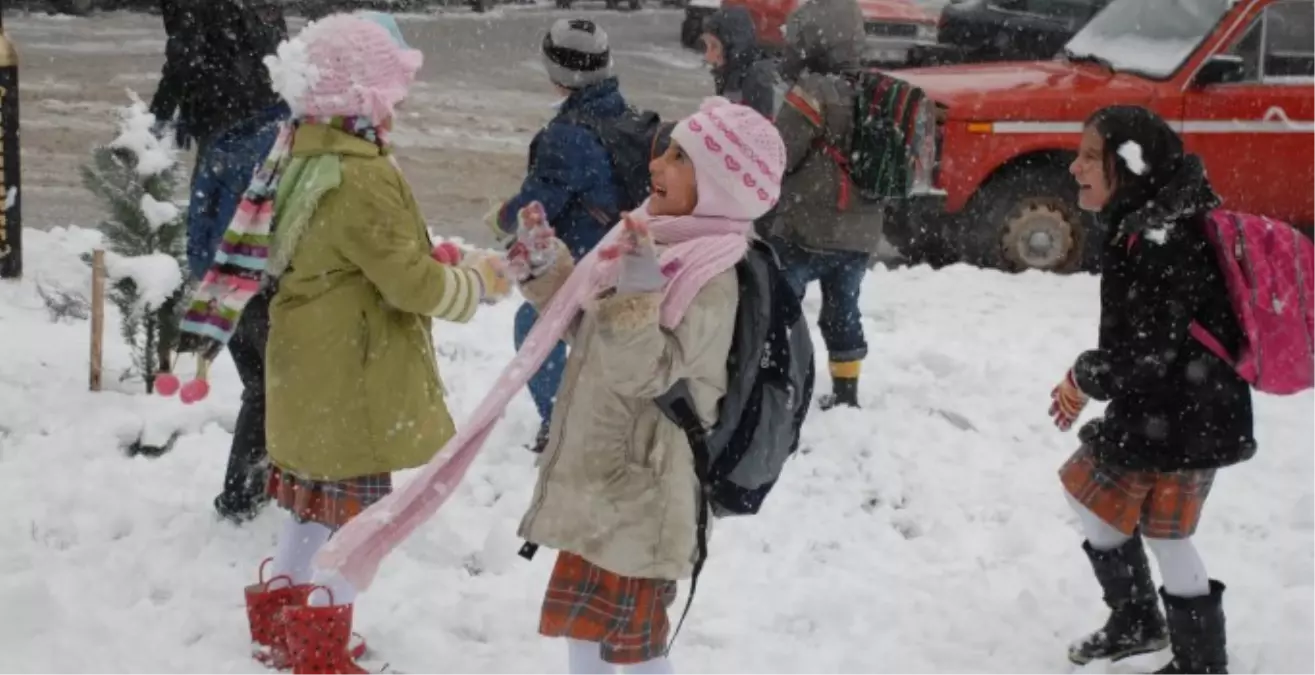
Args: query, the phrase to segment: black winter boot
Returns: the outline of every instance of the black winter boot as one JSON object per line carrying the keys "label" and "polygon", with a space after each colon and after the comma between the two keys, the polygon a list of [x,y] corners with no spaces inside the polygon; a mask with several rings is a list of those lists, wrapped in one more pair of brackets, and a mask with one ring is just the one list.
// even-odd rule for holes
{"label": "black winter boot", "polygon": [[819,401],[819,407],[823,410],[829,410],[838,406],[845,406],[855,408],[859,407],[857,398],[858,388],[858,378],[833,378],[833,393],[822,397]]}
{"label": "black winter boot", "polygon": [[1157,673],[1174,675],[1191,673],[1208,674],[1227,674],[1227,661],[1225,627],[1225,618],[1222,606],[1222,595],[1226,585],[1216,580],[1210,580],[1210,594],[1200,597],[1184,598],[1171,595],[1160,589],[1167,610],[1169,630],[1172,642],[1173,660]]}
{"label": "black winter boot", "polygon": [[1098,659],[1117,661],[1136,655],[1158,651],[1170,646],[1164,616],[1161,611],[1141,537],[1135,535],[1120,547],[1106,551],[1097,551],[1086,541],[1083,546],[1104,593],[1104,601],[1112,611],[1104,627],[1070,645],[1068,657],[1072,662],[1082,665]]}

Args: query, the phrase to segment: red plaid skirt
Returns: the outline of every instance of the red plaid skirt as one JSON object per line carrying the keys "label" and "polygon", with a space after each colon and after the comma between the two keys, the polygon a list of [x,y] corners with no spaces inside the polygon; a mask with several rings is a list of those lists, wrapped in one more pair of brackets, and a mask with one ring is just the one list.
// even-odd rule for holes
{"label": "red plaid skirt", "polygon": [[603,569],[574,554],[564,551],[559,554],[548,585],[541,613],[540,634],[549,637],[566,637],[600,644],[601,657],[606,662],[621,665],[641,663],[665,655],[670,627],[667,609],[676,598],[676,582],[667,580],[624,577]]}
{"label": "red plaid skirt", "polygon": [[1083,446],[1060,468],[1059,475],[1065,488],[1076,500],[1106,523],[1129,536],[1140,526],[1142,536],[1158,539],[1184,539],[1193,535],[1199,523],[1203,506],[1212,486],[1215,469],[1166,472],[1145,472],[1098,465],[1089,447]]}
{"label": "red plaid skirt", "polygon": [[335,530],[392,492],[391,474],[385,473],[357,477],[340,481],[321,481],[299,477],[276,466],[271,466],[267,492],[282,508],[289,510],[301,522],[316,522]]}

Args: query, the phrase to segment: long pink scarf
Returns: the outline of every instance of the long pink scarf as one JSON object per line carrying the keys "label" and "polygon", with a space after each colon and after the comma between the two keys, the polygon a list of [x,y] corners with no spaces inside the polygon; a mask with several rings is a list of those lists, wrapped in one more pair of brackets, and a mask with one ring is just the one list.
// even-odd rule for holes
{"label": "long pink scarf", "polygon": [[[621,226],[614,227],[599,246],[585,256],[542,313],[520,350],[500,375],[471,418],[407,485],[372,506],[337,532],[316,557],[315,565],[323,571],[336,572],[363,592],[371,584],[384,557],[436,512],[459,485],[513,396],[521,390],[564,334],[568,326],[590,298],[615,284],[618,262],[600,260],[597,251],[618,238]],[[660,309],[660,325],[674,329],[699,290],[713,278],[734,266],[746,253],[751,222],[701,217],[648,217],[642,206],[635,216],[646,221],[655,241],[666,246],[659,259],[664,270],[670,270]]]}

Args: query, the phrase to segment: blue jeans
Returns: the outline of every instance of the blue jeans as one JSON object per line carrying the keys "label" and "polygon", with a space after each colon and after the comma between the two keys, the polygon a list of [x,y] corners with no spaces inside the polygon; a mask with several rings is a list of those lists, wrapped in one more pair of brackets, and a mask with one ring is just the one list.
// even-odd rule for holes
{"label": "blue jeans", "polygon": [[256,169],[265,159],[276,139],[280,123],[288,115],[285,106],[275,106],[227,129],[199,148],[191,183],[187,220],[187,253],[190,272],[196,278],[202,278],[212,262],[224,234],[233,218]]}
{"label": "blue jeans", "polygon": [[[529,381],[528,387],[544,425],[550,421],[556,396],[561,383],[567,360],[567,350],[565,342],[558,342],[548,356],[538,371]],[[538,317],[537,310],[527,301],[517,312],[514,323],[514,342],[516,349],[520,349]]]}
{"label": "blue jeans", "polygon": [[823,301],[818,323],[828,351],[829,361],[837,363],[863,360],[867,354],[858,301],[862,283],[868,268],[869,257],[866,253],[845,251],[823,251],[804,248],[785,240],[773,238],[770,243],[784,266],[786,279],[800,300],[804,297],[808,283],[820,281]]}

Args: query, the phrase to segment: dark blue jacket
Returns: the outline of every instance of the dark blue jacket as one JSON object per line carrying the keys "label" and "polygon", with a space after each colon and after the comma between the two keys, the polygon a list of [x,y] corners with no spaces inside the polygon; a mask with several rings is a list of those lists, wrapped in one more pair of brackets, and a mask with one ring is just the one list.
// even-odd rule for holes
{"label": "dark blue jacket", "polygon": [[563,117],[576,111],[594,118],[605,119],[622,115],[627,105],[620,93],[616,79],[610,79],[574,92],[561,106],[557,115],[537,134],[530,147],[527,175],[518,194],[504,205],[499,215],[499,226],[507,233],[515,232],[517,212],[532,201],[540,201],[557,235],[570,249],[577,260],[594,247],[611,227],[618,214],[619,193],[614,181],[609,155],[598,137],[586,128],[564,121]]}
{"label": "dark blue jacket", "polygon": [[280,122],[288,117],[290,111],[284,104],[271,107],[222,131],[203,151],[197,162],[193,176],[187,218],[187,252],[189,268],[194,277],[201,278],[210,266],[223,235],[231,221],[256,168],[263,162],[276,140]]}

